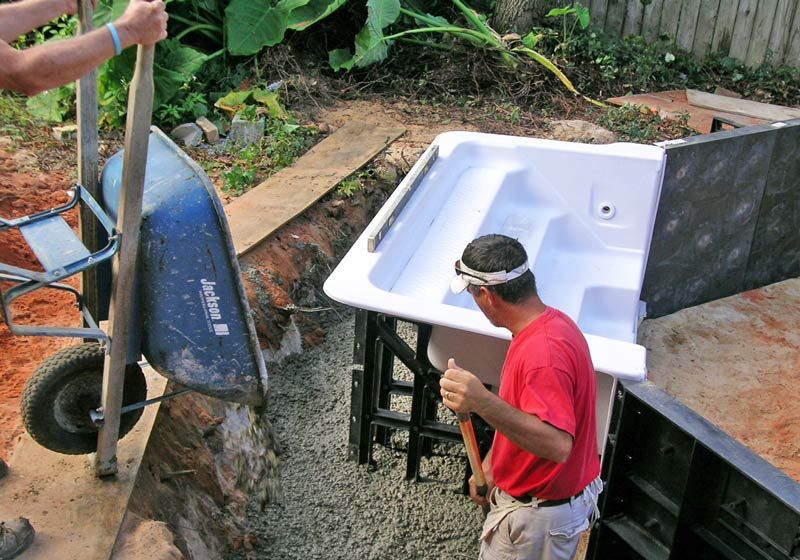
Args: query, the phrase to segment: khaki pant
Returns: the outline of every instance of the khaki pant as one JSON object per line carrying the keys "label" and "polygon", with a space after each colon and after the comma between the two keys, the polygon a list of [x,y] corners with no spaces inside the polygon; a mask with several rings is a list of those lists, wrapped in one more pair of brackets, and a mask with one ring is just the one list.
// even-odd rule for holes
{"label": "khaki pant", "polygon": [[597,518],[597,497],[604,487],[599,477],[585,488],[583,492],[568,503],[552,507],[538,507],[537,499],[525,504],[518,501],[500,489],[495,489],[490,500],[491,508],[484,525],[479,560],[570,560],[574,557],[581,535]]}

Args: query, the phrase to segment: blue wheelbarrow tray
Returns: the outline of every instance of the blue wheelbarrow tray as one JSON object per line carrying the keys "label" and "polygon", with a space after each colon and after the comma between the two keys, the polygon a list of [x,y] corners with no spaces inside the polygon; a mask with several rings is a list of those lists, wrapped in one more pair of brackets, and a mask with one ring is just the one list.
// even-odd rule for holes
{"label": "blue wheelbarrow tray", "polygon": [[[129,359],[136,360],[142,353],[156,372],[184,386],[219,399],[257,406],[264,404],[267,390],[267,373],[240,275],[240,270],[225,215],[214,187],[205,173],[159,129],[152,127],[150,136],[144,189],[137,280],[133,335],[129,345]],[[107,160],[102,177],[102,200],[107,212],[116,220],[121,195],[123,150]]]}

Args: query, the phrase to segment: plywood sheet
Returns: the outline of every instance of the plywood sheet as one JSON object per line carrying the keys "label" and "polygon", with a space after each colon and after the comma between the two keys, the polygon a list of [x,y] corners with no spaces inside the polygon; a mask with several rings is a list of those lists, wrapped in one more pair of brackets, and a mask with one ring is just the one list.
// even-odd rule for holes
{"label": "plywood sheet", "polygon": [[[40,446],[26,434],[18,445],[10,463],[9,475],[0,482],[0,520],[10,520],[20,516],[28,518],[36,531],[36,537],[31,547],[20,558],[24,560],[43,560],[79,558],[83,560],[107,560],[111,555],[129,500],[159,405],[147,406],[135,428],[120,442],[118,449],[119,474],[109,479],[97,479],[94,473],[92,455],[71,456],[54,453]],[[151,369],[146,369],[149,399],[163,394],[167,380]]]}
{"label": "plywood sheet", "polygon": [[241,255],[254,247],[281,226],[305,210],[340,182],[367,163],[376,155],[406,131],[403,127],[394,122],[375,122],[366,117],[358,122],[353,121],[343,126],[314,147],[291,166],[281,171],[227,205],[225,209],[237,254]]}
{"label": "plywood sheet", "polygon": [[658,110],[662,117],[675,118],[685,113],[689,114],[689,126],[701,133],[709,133],[714,116],[725,117],[740,123],[745,126],[760,124],[768,122],[762,119],[747,117],[741,115],[697,107],[690,105],[685,90],[668,91],[612,98],[608,99],[609,103],[620,106],[626,103],[645,106]]}
{"label": "plywood sheet", "polygon": [[689,89],[687,93],[687,99],[690,105],[713,110],[771,121],[793,120],[800,117],[800,109],[792,108],[717,95]]}

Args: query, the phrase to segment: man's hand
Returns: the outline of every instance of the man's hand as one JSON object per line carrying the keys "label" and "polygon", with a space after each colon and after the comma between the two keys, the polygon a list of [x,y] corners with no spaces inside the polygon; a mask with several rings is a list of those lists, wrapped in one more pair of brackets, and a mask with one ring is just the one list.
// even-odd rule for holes
{"label": "man's hand", "polygon": [[474,374],[457,366],[453,357],[448,360],[448,367],[440,381],[441,393],[445,406],[458,413],[479,412],[486,400],[491,394]]}
{"label": "man's hand", "polygon": [[136,44],[150,46],[167,37],[167,26],[168,16],[165,9],[165,3],[161,0],[131,0],[123,14],[115,23],[119,33],[123,48]]}
{"label": "man's hand", "polygon": [[478,505],[484,508],[489,507],[489,502],[488,500],[494,487],[495,487],[492,471],[491,460],[492,452],[491,448],[484,458],[482,466],[487,487],[485,496],[480,496],[477,492],[477,487],[475,482],[474,475],[470,477],[469,482],[470,498]]}

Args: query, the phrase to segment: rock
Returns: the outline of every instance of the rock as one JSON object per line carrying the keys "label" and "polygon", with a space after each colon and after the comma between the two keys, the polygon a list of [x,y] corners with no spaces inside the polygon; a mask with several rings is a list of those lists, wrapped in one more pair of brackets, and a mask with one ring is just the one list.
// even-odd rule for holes
{"label": "rock", "polygon": [[78,132],[78,127],[75,123],[71,125],[59,126],[53,127],[52,132],[53,137],[57,140],[63,142],[73,141],[76,140]]}
{"label": "rock", "polygon": [[260,118],[256,121],[243,120],[238,113],[234,116],[228,136],[230,141],[246,146],[260,142],[264,135],[266,122],[265,118]]}
{"label": "rock", "polygon": [[184,146],[196,146],[200,144],[203,136],[203,131],[196,123],[184,123],[173,129],[170,135],[177,141],[182,142]]}
{"label": "rock", "polygon": [[219,141],[220,136],[218,127],[211,121],[207,117],[201,116],[196,120],[196,124],[201,128],[205,136],[208,143],[213,144]]}
{"label": "rock", "polygon": [[321,134],[328,134],[331,132],[331,128],[329,124],[322,122],[321,123],[317,123],[316,127]]}
{"label": "rock", "polygon": [[0,148],[5,149],[11,148],[12,147],[14,143],[12,138],[5,136],[0,136]]}
{"label": "rock", "polygon": [[551,128],[552,138],[556,140],[602,144],[611,143],[617,140],[615,134],[608,130],[593,123],[580,120],[562,120],[550,122]]}

